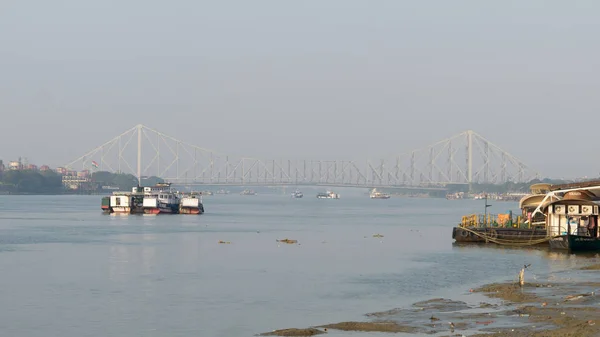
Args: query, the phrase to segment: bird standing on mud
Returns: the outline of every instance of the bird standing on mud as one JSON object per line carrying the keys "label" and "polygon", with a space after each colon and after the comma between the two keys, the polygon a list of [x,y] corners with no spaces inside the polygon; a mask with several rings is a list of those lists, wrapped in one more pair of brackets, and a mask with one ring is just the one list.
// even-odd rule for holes
{"label": "bird standing on mud", "polygon": [[519,285],[522,286],[523,286],[525,282],[524,281],[524,275],[525,269],[532,265],[530,264],[526,264],[520,271],[518,276],[519,280]]}

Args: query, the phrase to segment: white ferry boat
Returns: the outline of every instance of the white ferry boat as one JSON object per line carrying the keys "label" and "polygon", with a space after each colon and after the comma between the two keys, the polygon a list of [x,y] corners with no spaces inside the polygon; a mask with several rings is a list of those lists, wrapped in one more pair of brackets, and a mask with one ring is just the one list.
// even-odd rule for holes
{"label": "white ferry boat", "polygon": [[371,192],[370,194],[370,198],[373,199],[388,199],[391,197],[390,194],[377,191],[375,187]]}

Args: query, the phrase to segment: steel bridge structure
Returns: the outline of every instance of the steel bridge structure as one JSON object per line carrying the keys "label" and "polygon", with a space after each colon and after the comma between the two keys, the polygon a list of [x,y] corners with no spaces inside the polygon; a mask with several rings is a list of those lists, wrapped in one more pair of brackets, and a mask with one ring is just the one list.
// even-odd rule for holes
{"label": "steel bridge structure", "polygon": [[427,146],[401,154],[375,160],[354,161],[350,160],[315,160],[263,159],[226,155],[185,142],[143,125],[137,125],[65,165],[70,170],[92,170],[134,174],[139,179],[145,176],[156,176],[177,185],[221,185],[250,186],[300,185],[397,188],[438,189],[451,184],[526,182],[539,177],[538,173],[530,168],[521,161],[474,131],[469,130]]}

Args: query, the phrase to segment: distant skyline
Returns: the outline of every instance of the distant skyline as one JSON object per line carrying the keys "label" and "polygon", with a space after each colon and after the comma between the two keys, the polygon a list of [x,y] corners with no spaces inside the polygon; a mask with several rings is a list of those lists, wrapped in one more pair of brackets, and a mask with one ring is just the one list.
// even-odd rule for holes
{"label": "distant skyline", "polygon": [[345,0],[289,2],[274,1],[230,2],[196,1],[68,1],[6,1],[0,4],[0,105],[3,120],[0,124],[0,158],[6,163],[21,156],[38,165],[62,166],[135,125],[141,123],[182,140],[223,153],[261,158],[296,158],[374,160],[417,149],[471,128],[545,176],[573,178],[600,174],[600,159],[596,157],[600,99],[596,92],[600,81],[598,34],[598,2],[531,1],[525,2],[438,1],[418,2]]}

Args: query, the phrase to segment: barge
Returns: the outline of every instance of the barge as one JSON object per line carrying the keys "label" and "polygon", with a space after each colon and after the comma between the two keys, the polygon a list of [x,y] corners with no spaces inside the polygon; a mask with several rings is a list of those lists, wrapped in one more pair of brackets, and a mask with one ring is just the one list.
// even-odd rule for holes
{"label": "barge", "polygon": [[503,245],[523,246],[545,244],[550,240],[547,230],[545,216],[542,214],[534,214],[534,211],[543,203],[549,203],[546,197],[550,190],[550,184],[535,184],[530,187],[531,193],[521,198],[519,204],[522,214],[515,217],[512,212],[501,214],[488,214],[486,209],[492,205],[487,204],[488,200],[484,195],[485,207],[484,215],[474,214],[463,216],[460,224],[452,229],[452,238],[458,243],[493,243]]}

